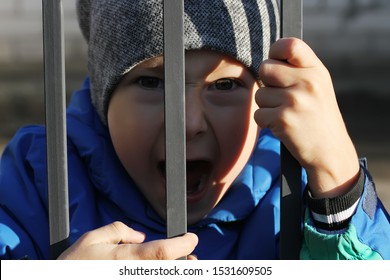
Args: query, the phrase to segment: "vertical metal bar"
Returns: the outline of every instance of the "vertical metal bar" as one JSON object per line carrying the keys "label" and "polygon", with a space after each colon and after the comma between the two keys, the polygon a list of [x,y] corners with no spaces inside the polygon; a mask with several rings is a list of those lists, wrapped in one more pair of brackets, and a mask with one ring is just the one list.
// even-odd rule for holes
{"label": "vertical metal bar", "polygon": [[186,189],[186,157],[185,134],[185,89],[184,54],[184,0],[164,0],[164,60],[165,82],[165,128],[166,162],[167,211],[167,236],[170,237],[181,235],[187,231]]}
{"label": "vertical metal bar", "polygon": [[[281,160],[281,184],[280,241],[280,255],[281,259],[299,259],[299,253],[301,248],[302,230],[302,199],[301,195],[302,181],[301,166],[285,147],[283,143],[281,146],[280,154]],[[303,11],[302,0],[281,0],[281,15],[282,19],[281,30],[282,37],[291,37],[302,38],[302,19]]]}
{"label": "vertical metal bar", "polygon": [[46,124],[48,185],[50,240],[50,247],[51,257],[55,259],[68,247],[69,231],[68,191],[67,156],[66,133],[66,117],[65,74],[64,51],[63,14],[61,0],[43,0],[42,4],[43,26],[44,71]]}

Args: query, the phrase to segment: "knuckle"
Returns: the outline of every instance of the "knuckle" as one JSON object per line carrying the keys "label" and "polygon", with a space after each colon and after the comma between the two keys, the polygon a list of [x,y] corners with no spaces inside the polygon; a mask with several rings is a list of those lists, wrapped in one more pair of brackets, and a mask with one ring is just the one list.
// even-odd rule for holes
{"label": "knuckle", "polygon": [[309,71],[311,72],[306,73],[306,78],[301,80],[302,86],[303,89],[307,92],[311,94],[316,94],[320,92],[321,92],[322,87],[323,87],[321,83],[320,84],[321,78],[318,77],[323,77],[324,75],[321,70],[316,69],[313,71]]}
{"label": "knuckle", "polygon": [[[297,108],[300,106],[301,100],[301,99],[297,93],[298,92],[288,91],[287,91],[285,96],[286,108]],[[288,110],[282,110],[284,111],[280,113],[284,115]]]}
{"label": "knuckle", "polygon": [[310,80],[305,80],[303,82],[304,84],[304,88],[307,92],[314,93],[314,94],[318,92],[319,88],[319,86],[314,81]]}
{"label": "knuckle", "polygon": [[115,260],[119,260],[124,259],[123,252],[123,250],[121,246],[119,246],[114,250],[112,252],[112,259]]}
{"label": "knuckle", "polygon": [[268,59],[264,60],[260,65],[259,70],[260,77],[266,73],[269,67],[270,61],[270,59]]}
{"label": "knuckle", "polygon": [[286,38],[282,41],[285,43],[284,46],[284,51],[288,58],[289,57],[295,57],[297,53],[299,53],[300,48],[302,48],[302,42],[300,39],[291,37],[292,38]]}
{"label": "knuckle", "polygon": [[95,239],[95,233],[94,231],[90,231],[85,233],[77,240],[81,243],[88,243],[93,240]]}
{"label": "knuckle", "polygon": [[138,257],[135,253],[134,255],[134,247],[137,245],[127,244],[118,244],[120,245],[115,245],[113,249],[111,251],[111,258],[114,260],[134,260],[138,259]]}
{"label": "knuckle", "polygon": [[124,224],[122,222],[116,221],[114,222],[110,225],[114,231],[119,232],[121,232],[122,228],[123,230]]}
{"label": "knuckle", "polygon": [[259,75],[260,79],[264,79],[265,81],[269,80],[273,80],[279,77],[279,73],[278,75],[279,69],[279,61],[278,61],[274,59],[267,59],[260,65],[259,70]]}
{"label": "knuckle", "polygon": [[155,258],[158,260],[165,260],[169,259],[170,254],[169,253],[169,248],[165,247],[167,246],[160,245],[156,247],[155,254]]}
{"label": "knuckle", "polygon": [[278,130],[281,131],[288,131],[291,126],[292,121],[293,117],[291,110],[284,108],[286,109],[279,110],[276,117]]}
{"label": "knuckle", "polygon": [[299,39],[295,38],[289,38],[288,41],[287,47],[287,51],[289,51],[292,55],[295,51],[296,52],[297,49],[301,47],[301,41]]}
{"label": "knuckle", "polygon": [[170,256],[169,249],[158,241],[156,242],[152,242],[150,243],[137,246],[137,248],[135,252],[138,259],[143,260],[165,260],[169,259]]}

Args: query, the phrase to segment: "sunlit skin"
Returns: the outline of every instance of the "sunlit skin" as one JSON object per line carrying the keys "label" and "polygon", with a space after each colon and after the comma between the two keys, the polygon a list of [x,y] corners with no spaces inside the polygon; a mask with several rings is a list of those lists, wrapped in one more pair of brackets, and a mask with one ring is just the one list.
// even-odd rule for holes
{"label": "sunlit skin", "polygon": [[[253,118],[255,108],[254,95],[259,87],[255,78],[242,64],[225,55],[214,52],[197,50],[186,52],[185,83],[186,117],[187,203],[189,224],[195,223],[207,215],[221,199],[244,166],[249,158],[257,138],[258,127]],[[164,129],[164,74],[162,57],[156,57],[138,65],[127,74],[116,89],[111,98],[108,110],[108,125],[113,144],[117,154],[123,165],[147,200],[160,216],[165,218],[166,200],[166,191],[164,175],[165,164]]]}

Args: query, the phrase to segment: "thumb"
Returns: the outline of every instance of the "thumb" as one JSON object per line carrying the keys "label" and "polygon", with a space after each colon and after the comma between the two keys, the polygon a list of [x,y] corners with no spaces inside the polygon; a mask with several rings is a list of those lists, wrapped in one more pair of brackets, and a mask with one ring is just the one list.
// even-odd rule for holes
{"label": "thumb", "polygon": [[[198,244],[198,237],[194,234],[189,232],[183,235],[171,238],[165,239],[156,240],[140,244],[136,250],[136,254],[139,259],[148,260],[172,260],[177,259],[181,257],[190,255]],[[133,247],[128,250],[134,250],[135,246],[131,246]]]}
{"label": "thumb", "polygon": [[187,256],[187,260],[198,260],[197,256],[193,254]]}

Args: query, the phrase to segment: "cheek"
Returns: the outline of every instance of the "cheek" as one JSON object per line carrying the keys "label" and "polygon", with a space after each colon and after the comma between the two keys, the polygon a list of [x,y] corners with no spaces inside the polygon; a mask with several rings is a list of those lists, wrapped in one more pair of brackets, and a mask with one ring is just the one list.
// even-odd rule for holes
{"label": "cheek", "polygon": [[145,146],[148,144],[143,141],[139,141],[142,139],[148,139],[147,135],[142,135],[143,131],[139,129],[138,123],[135,123],[131,121],[126,121],[123,119],[115,121],[115,125],[110,125],[110,133],[113,145],[118,156],[126,168],[131,164],[132,160],[130,159],[138,158],[142,155],[142,151],[145,150]]}
{"label": "cheek", "polygon": [[259,129],[253,118],[254,111],[256,110],[255,101],[247,101],[244,106],[239,107],[233,112],[220,121],[221,125],[217,127],[215,131],[220,150],[221,159],[220,160],[219,174],[217,175],[222,183],[231,184],[241,171],[247,162],[251,155],[257,139]]}
{"label": "cheek", "polygon": [[151,164],[146,160],[151,158],[156,149],[157,143],[160,136],[162,126],[161,121],[161,116],[156,116],[157,112],[153,112],[141,106],[135,106],[130,102],[121,98],[113,99],[110,103],[108,118],[108,126],[113,145],[120,160],[130,175],[136,180],[136,177],[147,172],[147,166]]}

